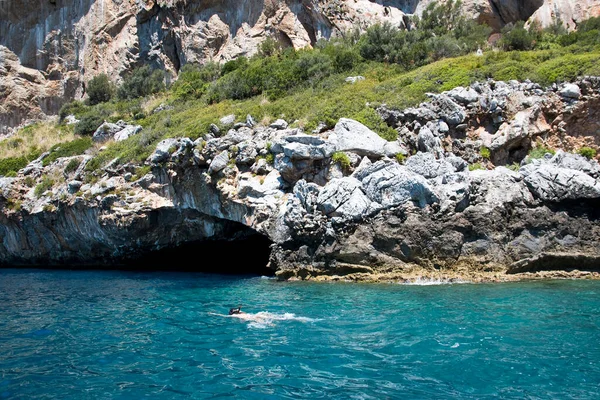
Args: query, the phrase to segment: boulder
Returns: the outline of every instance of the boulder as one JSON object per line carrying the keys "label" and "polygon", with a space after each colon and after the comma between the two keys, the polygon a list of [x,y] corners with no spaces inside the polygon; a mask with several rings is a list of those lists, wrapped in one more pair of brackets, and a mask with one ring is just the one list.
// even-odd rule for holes
{"label": "boulder", "polygon": [[426,127],[422,127],[419,132],[417,138],[417,142],[418,150],[422,152],[427,152],[435,154],[437,156],[441,156],[443,152],[442,143],[440,139],[434,135],[430,129]]}
{"label": "boulder", "polygon": [[443,159],[438,160],[432,153],[426,153],[420,152],[415,155],[408,158],[405,163],[407,169],[428,179],[436,178],[436,177],[455,172],[454,166],[450,163]]}
{"label": "boulder", "polygon": [[214,157],[209,166],[208,173],[211,174],[218,172],[224,169],[227,165],[229,161],[230,160],[228,151],[225,150],[220,153],[216,156]]}
{"label": "boulder", "polygon": [[578,85],[569,83],[567,84],[566,84],[560,89],[559,94],[563,97],[569,99],[579,99],[581,96],[581,90]]}
{"label": "boulder", "polygon": [[479,101],[479,94],[473,89],[471,87],[467,88],[462,87],[458,87],[448,92],[448,95],[453,99],[465,105]]}
{"label": "boulder", "polygon": [[521,175],[504,167],[499,167],[493,170],[477,170],[469,172],[471,198],[470,200],[472,204],[480,204],[487,208],[505,208],[508,204],[515,205],[526,206],[532,204],[534,201],[533,197],[527,187],[522,181]]}
{"label": "boulder", "polygon": [[281,119],[277,119],[276,121],[270,124],[270,127],[274,129],[280,130],[284,130],[287,129],[288,125],[288,124],[285,120]]}
{"label": "boulder", "polygon": [[114,140],[118,142],[125,140],[132,136],[136,135],[142,131],[142,126],[138,125],[128,125],[114,135]]}
{"label": "boulder", "polygon": [[329,139],[336,144],[336,151],[346,151],[353,152],[362,156],[366,156],[380,158],[385,155],[384,147],[388,142],[362,124],[352,119],[341,118],[334,128],[334,137]]}
{"label": "boulder", "polygon": [[233,114],[231,114],[220,118],[220,123],[225,126],[229,126],[234,124],[236,116]]}
{"label": "boulder", "polygon": [[361,170],[355,177],[362,182],[362,186],[368,198],[384,207],[391,207],[400,205],[408,201],[412,201],[420,207],[424,207],[429,204],[436,202],[437,198],[434,193],[430,185],[425,178],[409,170],[406,167],[390,162],[379,161]]}
{"label": "boulder", "polygon": [[542,162],[529,164],[520,168],[520,173],[525,176],[524,180],[534,196],[544,201],[557,202],[567,200],[596,199],[600,199],[600,183],[595,179],[583,172],[576,170],[558,167],[558,166]]}
{"label": "boulder", "polygon": [[309,212],[314,212],[317,205],[317,201],[321,188],[314,183],[309,183],[302,179],[295,184],[293,190],[293,194],[297,197],[304,208]]}
{"label": "boulder", "polygon": [[363,76],[354,76],[350,77],[347,77],[345,80],[345,82],[354,84],[355,83],[359,81],[365,80],[365,77]]}
{"label": "boulder", "polygon": [[580,171],[594,178],[600,178],[600,164],[594,160],[589,160],[581,155],[568,153],[559,150],[549,162],[559,167],[576,170]]}
{"label": "boulder", "polygon": [[301,143],[299,144],[318,146],[326,143],[326,141],[319,137],[314,135],[300,134],[292,135],[284,137],[284,140],[291,143]]}
{"label": "boulder", "polygon": [[341,217],[347,219],[357,220],[365,216],[368,212],[371,206],[371,202],[363,191],[361,182],[355,178],[351,177],[345,177],[338,179],[334,179],[327,184],[319,193],[317,201],[317,206],[320,211],[331,217]]}
{"label": "boulder", "polygon": [[173,138],[169,138],[159,142],[155,150],[148,159],[152,163],[160,163],[166,161],[170,158],[171,151],[175,151],[177,147],[178,139]]}
{"label": "boulder", "polygon": [[325,158],[331,157],[335,149],[335,147],[329,143],[317,146],[311,145],[306,145],[301,143],[293,142],[283,145],[283,153],[292,160],[321,160]]}

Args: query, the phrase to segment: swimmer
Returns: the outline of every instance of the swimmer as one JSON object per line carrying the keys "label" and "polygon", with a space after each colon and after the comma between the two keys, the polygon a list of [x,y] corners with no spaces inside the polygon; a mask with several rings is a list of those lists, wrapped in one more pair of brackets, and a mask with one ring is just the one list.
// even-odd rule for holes
{"label": "swimmer", "polygon": [[245,313],[241,311],[241,305],[240,305],[236,308],[230,308],[229,312],[229,316],[230,315],[244,314]]}

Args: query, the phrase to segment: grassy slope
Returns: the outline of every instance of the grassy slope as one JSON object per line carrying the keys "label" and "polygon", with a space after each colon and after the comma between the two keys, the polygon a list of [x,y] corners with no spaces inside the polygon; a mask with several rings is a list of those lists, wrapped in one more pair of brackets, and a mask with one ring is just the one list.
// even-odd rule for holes
{"label": "grassy slope", "polygon": [[[110,144],[106,150],[98,154],[91,166],[97,168],[118,157],[121,162],[142,161],[149,155],[158,141],[163,138],[184,136],[196,138],[206,133],[209,124],[218,122],[220,117],[234,113],[238,121],[244,121],[248,113],[257,121],[265,123],[278,118],[284,118],[309,131],[322,121],[331,127],[341,117],[356,118],[387,138],[392,138],[394,133],[378,119],[372,107],[376,104],[385,103],[392,107],[403,108],[417,104],[426,99],[425,93],[442,91],[490,78],[498,80],[527,79],[547,85],[553,82],[571,80],[582,75],[600,75],[600,46],[572,47],[520,52],[488,52],[482,58],[472,55],[442,60],[408,72],[401,70],[398,66],[366,61],[349,74],[331,76],[313,87],[294,91],[284,97],[271,101],[262,96],[240,101],[226,100],[210,106],[200,101],[180,102],[169,92],[145,101],[113,102],[85,108],[84,112],[101,112],[107,120],[132,119],[131,109],[145,109],[147,117],[136,121],[144,127],[143,133],[124,142]],[[33,156],[49,149],[53,144],[73,140],[72,131],[64,126],[45,123],[23,129],[9,141],[0,142],[0,175],[9,174]],[[149,112],[161,102],[172,104],[175,109],[154,114]],[[364,75],[366,79],[355,84],[344,83],[344,77],[358,74]]]}

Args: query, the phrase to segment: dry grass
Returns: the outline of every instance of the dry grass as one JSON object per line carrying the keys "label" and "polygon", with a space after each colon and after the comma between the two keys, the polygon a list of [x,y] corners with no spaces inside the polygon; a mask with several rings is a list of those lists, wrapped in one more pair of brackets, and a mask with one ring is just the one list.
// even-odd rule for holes
{"label": "dry grass", "polygon": [[58,127],[51,123],[38,123],[21,129],[11,136],[0,141],[0,159],[24,156],[34,152],[42,152],[46,151],[56,144],[71,141],[75,139],[72,127]]}

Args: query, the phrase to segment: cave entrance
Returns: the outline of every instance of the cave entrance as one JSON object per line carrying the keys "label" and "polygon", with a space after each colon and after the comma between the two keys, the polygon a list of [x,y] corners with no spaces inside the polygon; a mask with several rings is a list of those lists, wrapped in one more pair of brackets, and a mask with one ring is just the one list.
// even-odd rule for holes
{"label": "cave entrance", "polygon": [[246,228],[242,235],[238,234],[233,238],[229,239],[196,241],[165,249],[149,252],[130,262],[125,265],[126,269],[153,271],[170,271],[197,272],[218,274],[237,275],[274,276],[274,271],[267,267],[269,259],[271,241],[266,237]]}

